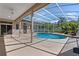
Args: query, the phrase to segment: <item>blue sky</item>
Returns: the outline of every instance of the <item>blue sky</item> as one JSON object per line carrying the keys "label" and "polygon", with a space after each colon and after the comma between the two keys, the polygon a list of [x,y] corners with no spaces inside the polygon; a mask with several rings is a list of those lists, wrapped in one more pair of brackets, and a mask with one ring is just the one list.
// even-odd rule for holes
{"label": "blue sky", "polygon": [[[57,23],[57,20],[61,20],[58,18],[62,17],[67,18],[68,21],[73,21],[71,20],[77,21],[78,20],[79,12],[79,4],[70,4],[66,3],[68,4],[64,3],[66,4],[62,3],[57,5],[58,4],[53,3],[51,4],[50,4],[39,10],[35,12],[34,11],[33,19],[34,21],[45,22],[43,21],[53,23],[56,21]],[[28,16],[26,16],[25,19],[29,20],[31,18],[30,15]]]}

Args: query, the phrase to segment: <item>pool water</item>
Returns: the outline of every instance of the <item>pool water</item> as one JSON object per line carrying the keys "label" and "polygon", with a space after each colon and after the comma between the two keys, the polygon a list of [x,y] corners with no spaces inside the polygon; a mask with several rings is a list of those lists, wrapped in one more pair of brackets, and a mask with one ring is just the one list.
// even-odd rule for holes
{"label": "pool water", "polygon": [[38,38],[50,39],[62,39],[67,38],[63,35],[56,34],[44,33],[37,33],[35,36]]}

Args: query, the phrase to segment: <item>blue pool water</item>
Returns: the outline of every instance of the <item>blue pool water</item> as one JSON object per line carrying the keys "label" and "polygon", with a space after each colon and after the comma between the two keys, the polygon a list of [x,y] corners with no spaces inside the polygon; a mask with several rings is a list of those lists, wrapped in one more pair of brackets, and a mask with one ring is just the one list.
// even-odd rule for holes
{"label": "blue pool water", "polygon": [[50,39],[64,39],[66,37],[63,35],[56,34],[44,33],[37,33],[35,36],[38,38]]}

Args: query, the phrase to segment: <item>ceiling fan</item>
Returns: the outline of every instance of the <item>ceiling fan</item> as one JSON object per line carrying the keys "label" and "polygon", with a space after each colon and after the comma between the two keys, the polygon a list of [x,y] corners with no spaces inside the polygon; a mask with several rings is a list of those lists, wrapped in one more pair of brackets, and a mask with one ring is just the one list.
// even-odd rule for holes
{"label": "ceiling fan", "polygon": [[8,17],[9,19],[13,16],[11,15],[14,15],[14,9],[13,8],[9,8],[10,14]]}

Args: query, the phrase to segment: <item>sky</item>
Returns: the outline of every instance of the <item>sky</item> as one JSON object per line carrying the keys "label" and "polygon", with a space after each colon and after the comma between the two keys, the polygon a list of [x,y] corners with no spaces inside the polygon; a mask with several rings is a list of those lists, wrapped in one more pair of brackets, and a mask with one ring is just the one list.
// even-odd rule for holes
{"label": "sky", "polygon": [[[34,21],[45,22],[48,22],[53,23],[58,21],[59,19],[60,21],[60,17],[64,17],[67,21],[77,21],[79,16],[79,4],[75,3],[58,3],[60,4],[54,3],[52,3],[48,5],[43,8],[40,9],[35,12],[34,11],[33,18]],[[26,15],[25,19],[28,20],[32,17],[29,16],[31,15],[27,16]],[[41,21],[39,21],[39,20],[40,20]]]}

